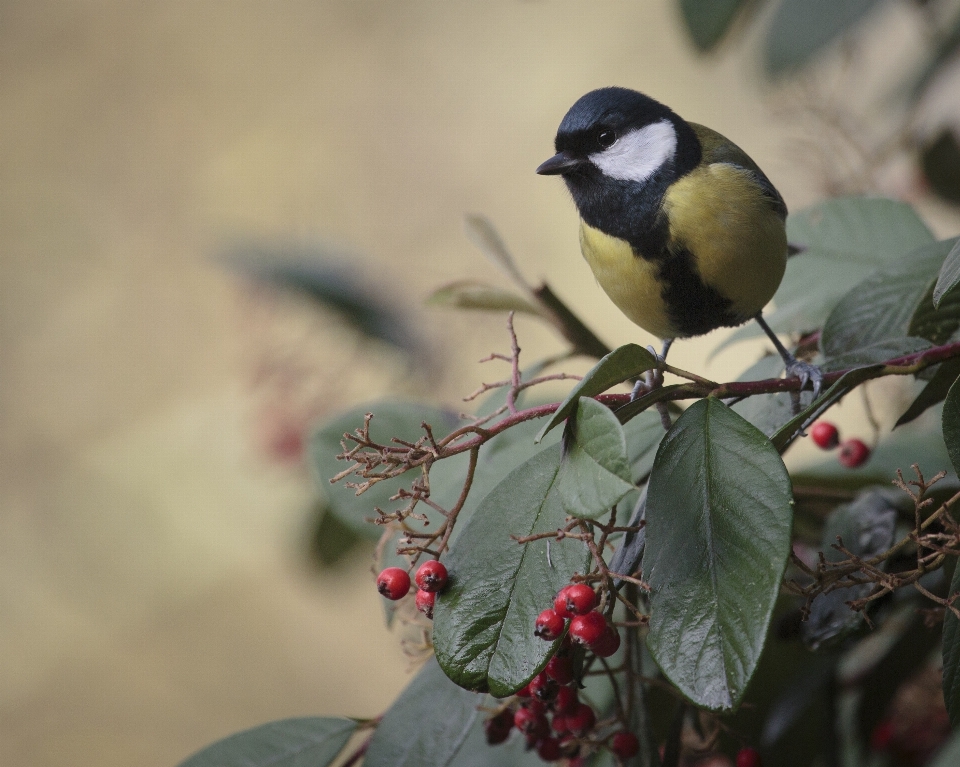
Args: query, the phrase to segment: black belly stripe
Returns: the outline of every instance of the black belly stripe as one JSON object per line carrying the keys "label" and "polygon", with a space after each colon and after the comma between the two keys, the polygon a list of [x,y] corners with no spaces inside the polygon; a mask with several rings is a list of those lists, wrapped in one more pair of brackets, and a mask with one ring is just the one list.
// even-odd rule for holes
{"label": "black belly stripe", "polygon": [[650,259],[659,265],[662,285],[661,292],[669,313],[671,323],[679,330],[682,337],[702,335],[719,327],[740,325],[747,319],[736,314],[732,309],[732,303],[715,289],[704,283],[694,267],[694,257],[685,247],[671,251],[663,249],[658,256]]}

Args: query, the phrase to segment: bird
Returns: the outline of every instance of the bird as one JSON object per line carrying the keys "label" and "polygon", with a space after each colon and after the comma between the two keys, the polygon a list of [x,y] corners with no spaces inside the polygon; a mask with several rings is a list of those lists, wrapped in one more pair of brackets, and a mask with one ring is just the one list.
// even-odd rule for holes
{"label": "bird", "polygon": [[555,155],[537,167],[537,174],[562,176],[580,215],[580,250],[601,287],[613,302],[633,323],[663,340],[662,360],[674,339],[699,336],[721,327],[734,327],[755,318],[774,345],[786,365],[787,376],[799,377],[802,389],[810,385],[816,400],[824,379],[818,367],[799,360],[786,349],[763,318],[762,311],[777,290],[785,271],[788,247],[785,225],[788,209],[781,195],[756,163],[734,143],[713,129],[684,120],[666,105],[636,90],[607,86],[590,92],[578,99],[562,119],[555,138]]}

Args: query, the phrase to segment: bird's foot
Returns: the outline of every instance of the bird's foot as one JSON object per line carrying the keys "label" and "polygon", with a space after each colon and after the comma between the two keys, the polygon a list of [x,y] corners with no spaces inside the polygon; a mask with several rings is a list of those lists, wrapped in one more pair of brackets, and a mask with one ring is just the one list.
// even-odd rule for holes
{"label": "bird's foot", "polygon": [[786,371],[787,377],[795,377],[799,379],[801,384],[800,390],[802,391],[810,386],[812,387],[813,395],[812,399],[815,400],[820,396],[822,388],[824,377],[823,371],[817,366],[794,358],[786,364]]}
{"label": "bird's foot", "polygon": [[[651,393],[663,385],[664,379],[662,370],[658,367],[646,372],[643,378],[636,381],[632,390],[630,397],[631,402],[636,400],[641,396]],[[646,348],[656,357],[658,364],[662,365],[665,361],[665,355],[658,354],[651,345]],[[666,346],[664,352],[670,347]]]}

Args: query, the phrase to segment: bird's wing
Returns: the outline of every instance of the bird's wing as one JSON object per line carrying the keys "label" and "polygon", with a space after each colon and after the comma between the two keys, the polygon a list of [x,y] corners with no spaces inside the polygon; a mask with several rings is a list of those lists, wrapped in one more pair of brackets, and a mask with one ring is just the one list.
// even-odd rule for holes
{"label": "bird's wing", "polygon": [[698,124],[690,123],[701,143],[703,154],[703,160],[704,164],[725,163],[739,167],[751,173],[764,196],[770,203],[772,209],[785,221],[787,214],[787,207],[783,198],[756,163],[738,146],[714,130]]}

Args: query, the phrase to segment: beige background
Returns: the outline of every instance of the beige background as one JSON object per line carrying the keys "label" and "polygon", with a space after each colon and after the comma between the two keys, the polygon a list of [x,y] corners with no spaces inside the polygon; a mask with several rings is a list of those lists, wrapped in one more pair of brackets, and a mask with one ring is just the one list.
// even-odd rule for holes
{"label": "beige background", "polygon": [[[707,60],[693,57],[669,2],[434,2],[186,0],[6,0],[0,3],[0,660],[0,765],[171,765],[213,739],[269,719],[317,713],[375,716],[405,683],[407,667],[396,638],[384,630],[366,556],[341,571],[319,575],[306,564],[304,539],[313,491],[306,473],[263,450],[271,429],[384,393],[429,391],[448,404],[502,371],[476,367],[475,359],[506,347],[502,318],[430,312],[417,307],[432,286],[460,277],[500,280],[462,235],[462,214],[483,212],[497,223],[530,278],[545,277],[610,344],[651,340],[614,313],[577,252],[575,213],[559,181],[535,176],[565,109],[585,90],[612,83],[640,88],[746,146],[795,209],[824,194],[815,159],[797,141],[820,141],[815,124],[799,119],[796,92],[766,87],[758,76],[751,37]],[[254,296],[214,259],[226,244],[236,241],[338,243],[361,255],[363,274],[403,302],[437,355],[453,355],[460,367],[413,373],[300,306]],[[705,364],[712,339],[676,345],[672,362],[720,377],[739,373],[761,348],[747,343]],[[872,55],[888,64],[920,38],[906,10],[896,8],[871,24]],[[305,369],[291,394],[256,375],[262,362],[280,357]],[[562,348],[550,331],[520,320],[521,344],[538,354]],[[889,192],[916,195],[910,171],[894,168],[879,181]],[[943,234],[958,229],[950,211],[928,202],[923,209]],[[855,75],[822,80],[841,93],[875,63],[868,55],[853,64]]]}

